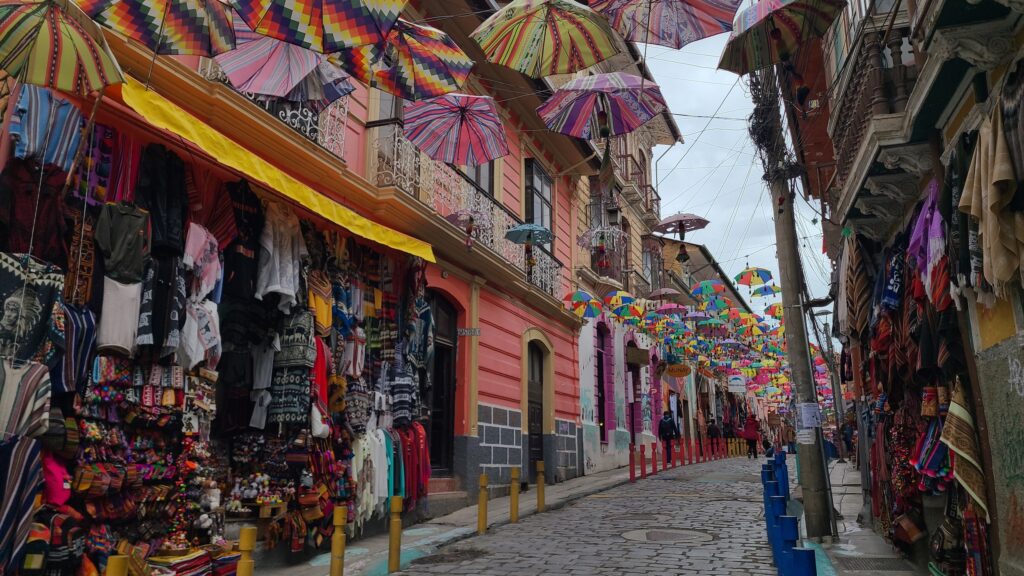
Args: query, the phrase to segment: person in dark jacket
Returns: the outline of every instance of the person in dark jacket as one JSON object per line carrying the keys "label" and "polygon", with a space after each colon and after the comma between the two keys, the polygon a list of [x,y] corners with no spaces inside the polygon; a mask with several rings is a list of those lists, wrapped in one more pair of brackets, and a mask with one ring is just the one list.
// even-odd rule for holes
{"label": "person in dark jacket", "polygon": [[671,454],[672,442],[680,437],[679,429],[675,421],[672,417],[671,411],[666,410],[663,414],[663,418],[659,421],[658,430],[659,437],[662,441],[664,446],[665,461],[666,465],[671,463]]}

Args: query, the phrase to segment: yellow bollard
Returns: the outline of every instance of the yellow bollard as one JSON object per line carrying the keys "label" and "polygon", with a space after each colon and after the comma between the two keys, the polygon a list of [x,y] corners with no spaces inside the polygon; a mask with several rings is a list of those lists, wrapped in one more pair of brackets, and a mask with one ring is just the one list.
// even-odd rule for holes
{"label": "yellow bollard", "polygon": [[333,515],[333,524],[334,530],[332,535],[331,550],[330,576],[344,576],[344,561],[346,542],[345,528],[347,524],[347,507],[342,503],[336,503]]}
{"label": "yellow bollard", "polygon": [[486,533],[487,529],[488,501],[488,478],[486,473],[481,473],[479,480],[478,507],[478,534],[482,535]]}
{"label": "yellow bollard", "polygon": [[401,546],[402,524],[401,520],[402,504],[402,497],[394,495],[391,499],[390,514],[390,532],[388,566],[388,573],[396,572],[400,570],[401,564]]}
{"label": "yellow bollard", "polygon": [[256,547],[257,528],[253,526],[245,526],[241,528],[238,546],[241,556],[236,569],[236,576],[253,576],[254,572],[254,562],[252,558],[252,552]]}
{"label": "yellow bollard", "polygon": [[519,516],[519,501],[520,479],[520,468],[515,467],[510,470],[510,523],[514,523],[518,522]]}
{"label": "yellow bollard", "polygon": [[536,461],[536,476],[537,498],[537,512],[543,512],[545,509],[545,497],[544,490],[545,488],[544,461]]}
{"label": "yellow bollard", "polygon": [[105,573],[105,576],[128,576],[128,556],[124,555],[112,555],[108,557]]}

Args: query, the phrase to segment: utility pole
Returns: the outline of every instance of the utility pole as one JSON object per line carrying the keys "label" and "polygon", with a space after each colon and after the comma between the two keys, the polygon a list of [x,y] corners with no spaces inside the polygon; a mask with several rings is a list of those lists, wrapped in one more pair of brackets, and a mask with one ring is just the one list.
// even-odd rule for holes
{"label": "utility pole", "polygon": [[[776,243],[786,330],[787,354],[798,405],[798,418],[800,404],[818,404],[806,331],[804,303],[802,299],[804,285],[795,220],[795,195],[790,188],[790,180],[801,173],[801,168],[788,154],[780,116],[780,96],[777,77],[773,67],[749,73],[750,90],[755,107],[749,126],[751,138],[758,148],[771,194],[776,236]],[[826,470],[820,426],[817,426],[809,443],[806,437],[798,439],[798,455],[801,464],[799,482],[802,488],[806,533],[809,538],[819,538],[831,534],[831,504],[828,492]]]}

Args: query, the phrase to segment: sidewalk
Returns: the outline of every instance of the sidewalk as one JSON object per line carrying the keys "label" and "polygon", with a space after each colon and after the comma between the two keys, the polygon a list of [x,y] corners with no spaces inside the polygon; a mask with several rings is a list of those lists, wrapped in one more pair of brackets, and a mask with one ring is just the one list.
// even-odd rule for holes
{"label": "sidewalk", "polygon": [[[841,464],[833,460],[829,466],[833,497],[833,505],[840,515],[837,519],[838,539],[832,544],[819,545],[812,542],[805,542],[805,546],[817,548],[818,552],[818,576],[865,576],[884,572],[885,576],[916,576],[920,574],[911,563],[905,560],[900,553],[870,526],[870,518],[864,519],[869,524],[861,525],[858,521],[858,516],[863,506],[863,497],[860,484],[860,473],[852,462]],[[828,562],[822,561],[826,555]]]}
{"label": "sidewalk", "polygon": [[[477,506],[473,505],[459,510],[451,514],[403,529],[401,561],[403,568],[414,560],[432,554],[440,547],[475,535],[477,526]],[[573,501],[628,482],[628,468],[621,468],[569,480],[558,484],[545,486],[545,498],[547,510],[557,509]],[[386,574],[389,539],[387,533],[348,542],[345,557],[345,576],[376,576]],[[257,574],[279,576],[325,576],[329,573],[330,553],[320,554],[307,562],[291,565],[273,565],[273,561],[258,552],[254,556]],[[491,499],[488,504],[488,526],[507,525],[509,517],[509,496]],[[520,518],[536,513],[536,487],[531,485],[530,490],[520,494]]]}

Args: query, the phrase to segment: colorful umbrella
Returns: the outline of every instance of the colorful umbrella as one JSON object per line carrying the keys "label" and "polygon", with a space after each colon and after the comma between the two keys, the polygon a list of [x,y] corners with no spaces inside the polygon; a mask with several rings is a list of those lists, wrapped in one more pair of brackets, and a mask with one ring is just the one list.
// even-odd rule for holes
{"label": "colorful umbrella", "polygon": [[671,288],[661,288],[651,292],[649,296],[650,299],[661,300],[665,300],[677,296],[681,296],[681,292],[675,289]]}
{"label": "colorful umbrella", "polygon": [[484,96],[474,96],[459,94],[448,94],[434,98],[404,104],[404,133],[409,140],[432,159],[450,164],[465,165],[483,164],[509,153],[505,131],[492,98]]}
{"label": "colorful umbrella", "polygon": [[742,0],[590,0],[591,8],[606,15],[614,28],[630,41],[639,43],[660,45],[676,49],[695,41],[732,30],[732,21]]}
{"label": "colorful umbrella", "polygon": [[676,213],[661,220],[658,225],[653,228],[653,232],[666,233],[664,234],[678,233],[680,242],[684,240],[686,232],[702,229],[709,224],[708,220],[699,216],[688,213]]}
{"label": "colorful umbrella", "polygon": [[605,18],[588,7],[571,0],[514,0],[493,14],[470,35],[481,47],[489,61],[512,69],[534,78],[575,72],[589,67],[619,53],[614,40],[615,34]]}
{"label": "colorful umbrella", "polygon": [[758,286],[766,284],[772,280],[772,275],[770,271],[764,268],[752,267],[748,267],[735,276],[735,280],[738,284],[750,287]]}
{"label": "colorful umbrella", "polygon": [[585,319],[594,318],[601,315],[604,310],[598,300],[593,300],[588,302],[573,305],[573,312],[578,316]]}
{"label": "colorful umbrella", "polygon": [[775,295],[781,292],[781,289],[773,284],[769,285],[766,284],[758,287],[753,290],[753,296],[766,297]]}
{"label": "colorful umbrella", "polygon": [[300,102],[318,113],[324,109],[331,103],[354,92],[355,87],[350,80],[351,76],[329,58],[320,62],[314,71],[301,80],[296,86],[283,97],[287,101]]}
{"label": "colorful umbrella", "polygon": [[626,304],[631,304],[636,300],[633,296],[626,292],[622,291],[610,291],[604,298],[604,302],[606,306],[613,309]]}
{"label": "colorful umbrella", "polygon": [[638,76],[620,72],[584,76],[570,81],[558,89],[537,111],[550,130],[583,139],[621,135],[634,131],[666,109],[666,104],[658,86]]}
{"label": "colorful umbrella", "polygon": [[[338,53],[338,59],[353,76],[367,84],[407,100],[419,100],[443,95],[460,89],[468,78],[474,63],[456,43],[445,33],[438,29],[398,19],[382,44],[363,46]],[[380,69],[373,69],[379,63]]]}
{"label": "colorful umbrella", "polygon": [[235,49],[222,53],[214,58],[232,85],[240,91],[262,95],[282,97],[298,86],[301,81],[315,70],[324,57],[320,54],[304,48],[258,34],[252,31],[242,18],[234,14],[232,21],[236,44]]}
{"label": "colorful umbrella", "polygon": [[97,22],[141,43],[157,54],[170,55],[193,55],[210,56],[226,52],[235,47],[235,38],[229,9],[218,0],[78,0],[83,9]]}
{"label": "colorful umbrella", "polygon": [[718,280],[704,280],[691,287],[691,295],[698,297],[709,297],[715,294],[724,292],[726,288],[722,282]]}
{"label": "colorful umbrella", "polygon": [[640,307],[633,304],[623,304],[612,309],[612,313],[617,317],[621,319],[640,319],[644,314],[643,310]]}
{"label": "colorful umbrella", "polygon": [[84,96],[123,81],[121,70],[106,44],[101,30],[74,4],[60,5],[54,0],[3,0],[0,4],[0,68],[20,82],[49,88],[70,94]]}
{"label": "colorful umbrella", "polygon": [[384,43],[409,0],[236,0],[235,5],[237,11],[250,27],[258,33],[322,53],[331,53],[355,47]]}
{"label": "colorful umbrella", "polygon": [[768,306],[765,310],[765,314],[772,317],[777,319],[783,317],[783,307],[781,303],[775,303]]}
{"label": "colorful umbrella", "polygon": [[663,314],[671,314],[675,313],[684,314],[688,312],[688,309],[684,306],[673,303],[669,303],[657,308],[656,312]]}
{"label": "colorful umbrella", "polygon": [[518,225],[508,230],[505,235],[506,239],[517,244],[530,244],[534,245],[541,244],[546,244],[552,241],[554,237],[550,230],[540,225],[527,223]]}
{"label": "colorful umbrella", "polygon": [[761,0],[738,14],[734,27],[717,68],[731,71],[741,75],[788,60],[802,44],[812,37],[822,37],[845,6],[846,0]]}

